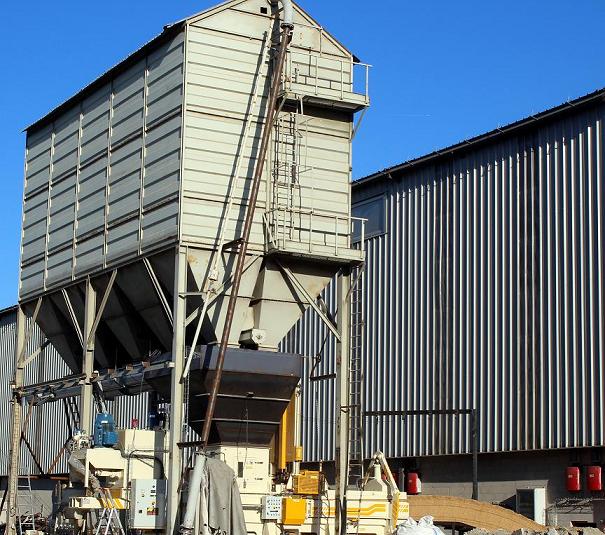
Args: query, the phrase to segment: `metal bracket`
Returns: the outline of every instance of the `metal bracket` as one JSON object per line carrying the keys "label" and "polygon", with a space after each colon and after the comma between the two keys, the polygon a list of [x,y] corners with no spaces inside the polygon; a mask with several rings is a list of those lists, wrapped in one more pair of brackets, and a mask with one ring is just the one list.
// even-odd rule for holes
{"label": "metal bracket", "polygon": [[173,324],[173,313],[165,294],[163,290],[152,266],[148,258],[144,258],[143,261],[149,275],[151,281],[156,291],[158,297],[166,315],[172,326]]}
{"label": "metal bracket", "polygon": [[91,329],[89,336],[87,340],[86,345],[87,346],[93,341],[99,324],[106,305],[117,274],[117,269],[114,269],[111,274],[110,278],[104,293],[94,320]]}
{"label": "metal bracket", "polygon": [[351,141],[353,140],[356,135],[359,128],[362,122],[366,112],[368,108],[366,107],[365,106],[360,114],[358,119],[355,124],[353,130],[351,137]]}
{"label": "metal bracket", "polygon": [[243,243],[243,239],[244,238],[240,237],[238,238],[233,240],[225,243],[222,245],[222,251],[228,250],[231,249],[237,249]]}
{"label": "metal bracket", "polygon": [[74,310],[68,294],[65,288],[62,288],[62,292],[69,314],[71,320],[79,340],[81,346],[83,347],[83,335]]}
{"label": "metal bracket", "polygon": [[[215,294],[214,296],[208,299],[208,307],[213,304],[220,295],[220,291],[231,281],[233,274],[231,274],[223,283],[213,290]],[[185,321],[185,327],[188,327],[199,315],[203,309],[203,305],[194,310],[192,313],[188,315]],[[261,255],[254,255],[244,267],[242,273],[245,273],[255,262]],[[208,292],[187,292],[184,296],[198,296],[203,297],[208,295]]]}
{"label": "metal bracket", "polygon": [[28,366],[42,351],[45,348],[50,344],[50,340],[45,340],[36,350],[23,361],[22,366],[24,368]]}
{"label": "metal bracket", "polygon": [[30,359],[25,360],[25,355],[26,349],[32,335],[33,331],[41,306],[42,302],[42,298],[41,297],[37,300],[35,308],[24,342],[23,347],[18,357],[17,362],[17,367],[23,369],[25,366],[24,362],[28,362]]}

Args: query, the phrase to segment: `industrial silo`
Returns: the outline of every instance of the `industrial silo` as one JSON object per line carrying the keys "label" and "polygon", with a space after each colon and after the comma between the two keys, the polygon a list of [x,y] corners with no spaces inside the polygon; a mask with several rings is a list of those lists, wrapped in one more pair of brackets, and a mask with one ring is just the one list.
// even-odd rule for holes
{"label": "industrial silo", "polygon": [[[19,299],[20,348],[27,337],[23,317],[31,315],[74,373],[74,384],[30,386],[27,395],[54,399],[69,391],[82,394],[80,423],[85,429],[92,424],[92,383],[108,376],[118,395],[129,392],[135,371],[169,403],[172,427],[170,473],[180,473],[181,423],[201,426],[203,404],[183,404],[189,394],[188,375],[205,371],[204,355],[213,360],[229,315],[228,344],[230,354],[255,351],[259,361],[241,360],[244,373],[268,373],[291,394],[300,372],[299,357],[284,355],[283,371],[274,366],[278,344],[309,305],[330,323],[331,319],[315,300],[337,272],[346,275],[363,259],[363,251],[352,244],[353,235],[363,234],[362,222],[350,216],[351,143],[354,113],[368,105],[367,68],[298,6],[294,6],[293,26],[282,71],[277,82],[276,107],[269,123],[269,136],[254,211],[249,202],[267,120],[280,43],[281,5],[264,0],[232,0],[174,24],[27,129]],[[253,214],[245,255],[240,255],[246,216]],[[228,311],[239,256],[242,260],[239,288]],[[224,426],[214,428],[217,441],[229,434],[229,415]],[[19,427],[20,404],[15,402],[15,430]],[[196,396],[203,398],[208,389],[198,382]],[[17,356],[23,366],[29,357],[18,347]],[[15,393],[18,400],[22,379],[17,372]],[[266,441],[280,416],[262,434]],[[242,380],[239,368],[232,370],[235,383]]]}

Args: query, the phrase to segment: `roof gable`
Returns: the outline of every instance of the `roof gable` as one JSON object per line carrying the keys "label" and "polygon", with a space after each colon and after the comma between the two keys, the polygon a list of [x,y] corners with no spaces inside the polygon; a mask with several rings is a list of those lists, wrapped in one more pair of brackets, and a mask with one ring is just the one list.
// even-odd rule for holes
{"label": "roof gable", "polygon": [[[184,26],[213,16],[255,0],[228,0],[220,4],[181,20],[166,25],[161,33],[130,54],[124,59],[103,73],[97,78],[24,129],[28,133],[38,130],[64,112],[80,100],[89,95],[113,77],[127,69],[149,52],[157,47],[183,29]],[[352,57],[354,61],[358,61],[356,57],[333,36],[327,32],[304,10],[297,4],[293,2],[295,16],[303,19],[308,25],[322,30],[322,36],[327,39],[344,55]],[[268,0],[262,0],[268,4],[275,3]]]}
{"label": "roof gable", "polygon": [[[297,3],[293,2],[295,21],[296,28],[296,18],[299,17],[304,21],[303,24],[322,30],[322,36],[330,41],[332,45],[336,47],[343,55],[350,56],[357,60],[350,50],[348,49],[330,33],[325,30],[321,25],[302,8]],[[185,22],[189,25],[217,15],[227,10],[242,7],[246,4],[251,4],[255,0],[228,0],[220,4],[186,18],[178,22]],[[281,4],[281,2],[276,2],[268,0],[263,0],[267,5],[276,4]],[[282,8],[278,6],[278,11],[281,12]]]}

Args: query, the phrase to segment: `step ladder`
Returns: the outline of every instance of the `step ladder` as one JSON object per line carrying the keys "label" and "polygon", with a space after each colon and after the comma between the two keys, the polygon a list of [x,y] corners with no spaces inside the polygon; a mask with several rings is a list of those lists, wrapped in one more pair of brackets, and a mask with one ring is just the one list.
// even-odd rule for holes
{"label": "step ladder", "polygon": [[95,535],[125,535],[125,531],[121,522],[118,509],[117,509],[115,501],[113,497],[108,489],[102,489],[102,492],[98,496],[104,507],[100,515],[97,520],[95,530]]}
{"label": "step ladder", "polygon": [[363,367],[363,361],[365,322],[363,298],[365,263],[353,269],[352,278],[352,284],[350,294],[351,313],[350,320],[350,351],[349,374],[349,401],[348,405],[349,427],[349,460],[347,482],[349,486],[358,487],[364,478],[363,423],[363,384],[364,380]]}
{"label": "step ladder", "polygon": [[31,479],[29,474],[27,475],[18,477],[17,486],[17,498],[16,502],[17,508],[17,515],[19,530],[20,534],[25,534],[27,530],[35,530],[35,515],[34,506],[35,502],[31,486]]}

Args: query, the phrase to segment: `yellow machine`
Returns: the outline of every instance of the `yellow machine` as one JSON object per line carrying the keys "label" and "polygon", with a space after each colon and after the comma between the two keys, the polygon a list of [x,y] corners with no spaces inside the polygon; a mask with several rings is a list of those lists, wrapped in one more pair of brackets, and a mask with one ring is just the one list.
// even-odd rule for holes
{"label": "yellow machine", "polygon": [[[233,468],[239,465],[241,469],[236,474],[248,532],[271,534],[301,534],[305,533],[324,534],[335,533],[336,491],[326,486],[323,475],[318,472],[303,470],[293,475],[285,485],[272,485],[272,471],[269,448],[226,446],[222,445],[209,449],[209,455],[216,455]],[[347,532],[374,534],[379,535],[393,533],[398,523],[409,517],[409,507],[405,494],[399,491],[382,454],[378,452],[372,459],[368,473],[358,489],[350,489],[347,493]]]}
{"label": "yellow machine", "polygon": [[[63,491],[63,505],[57,518],[56,533],[85,533],[89,524],[96,523],[104,511],[114,510],[124,530],[161,531],[166,529],[166,483],[164,468],[168,452],[165,447],[169,432],[120,428],[117,432],[118,440],[114,447],[91,447],[87,437],[75,437],[70,460],[70,483]],[[318,471],[300,469],[300,455],[294,444],[299,435],[295,395],[284,419],[280,434],[289,438],[275,441],[278,447],[241,445],[214,445],[207,448],[206,455],[221,460],[233,469],[241,498],[247,531],[263,535],[326,534],[334,533],[336,521],[336,491],[328,486],[324,474]],[[409,507],[405,494],[399,491],[383,455],[379,451],[372,459],[365,477],[358,488],[347,490],[346,532],[386,535],[394,531],[398,523],[409,517]],[[198,518],[204,516],[200,510]],[[286,463],[280,467],[280,460]]]}

